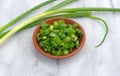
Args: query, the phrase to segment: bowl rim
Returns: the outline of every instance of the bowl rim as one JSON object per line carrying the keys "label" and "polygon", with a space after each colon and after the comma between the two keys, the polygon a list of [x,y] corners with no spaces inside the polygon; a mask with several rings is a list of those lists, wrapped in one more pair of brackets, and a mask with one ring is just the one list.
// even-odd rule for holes
{"label": "bowl rim", "polygon": [[70,24],[74,23],[78,24],[78,28],[81,30],[82,30],[83,35],[82,38],[79,43],[81,45],[77,48],[75,50],[74,48],[72,52],[64,56],[56,56],[49,54],[44,51],[42,47],[40,47],[36,38],[36,36],[41,27],[39,25],[35,28],[32,39],[33,39],[33,43],[38,52],[45,56],[50,57],[48,58],[59,59],[64,59],[72,56],[78,53],[84,45],[85,44],[86,36],[85,32],[83,28],[80,24],[73,20],[69,18],[57,17],[53,18],[50,18],[44,21],[49,24],[50,24],[54,22],[54,21],[63,20],[64,20],[66,24],[67,21],[71,23],[68,24],[72,23]]}

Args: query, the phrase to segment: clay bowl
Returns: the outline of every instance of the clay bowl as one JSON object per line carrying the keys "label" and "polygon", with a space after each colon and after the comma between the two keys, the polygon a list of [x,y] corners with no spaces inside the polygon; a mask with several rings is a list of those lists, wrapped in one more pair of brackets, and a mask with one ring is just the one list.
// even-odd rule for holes
{"label": "clay bowl", "polygon": [[38,52],[47,57],[55,59],[61,59],[68,58],[74,55],[80,51],[84,44],[86,39],[86,36],[84,30],[81,25],[76,22],[73,20],[66,18],[51,18],[44,21],[49,24],[53,24],[54,21],[63,20],[64,20],[66,24],[72,24],[76,23],[80,26],[77,27],[82,30],[83,34],[83,35],[79,43],[80,45],[77,49],[73,49],[73,51],[67,55],[63,56],[56,56],[46,53],[42,47],[40,47],[36,38],[36,36],[39,32],[41,28],[40,26],[37,26],[33,34],[33,41],[34,45]]}

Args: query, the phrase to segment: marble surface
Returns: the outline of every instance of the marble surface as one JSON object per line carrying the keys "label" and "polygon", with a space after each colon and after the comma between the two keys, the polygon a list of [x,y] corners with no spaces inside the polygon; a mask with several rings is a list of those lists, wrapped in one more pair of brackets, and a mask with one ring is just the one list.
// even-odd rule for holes
{"label": "marble surface", "polygon": [[[18,33],[13,36],[8,40],[1,46],[0,47],[0,76],[120,76],[120,22],[120,13],[113,13],[107,12],[109,13],[100,12],[102,13],[93,13],[93,15],[100,17],[106,20],[109,26],[109,33],[103,45],[97,48],[95,48],[95,44],[99,43],[102,38],[105,31],[104,32],[104,27],[102,23],[98,21],[86,18],[78,18],[73,20],[75,20],[81,24],[85,30],[87,38],[86,41],[85,45],[79,53],[72,57],[67,59],[61,60],[56,60],[48,58],[38,53],[34,47],[33,43],[32,42],[32,36],[34,29],[34,28],[29,29]],[[25,11],[41,2],[46,1],[44,0],[0,0],[0,27],[10,21],[17,16]],[[76,7],[113,7],[120,8],[120,0],[78,0],[77,2],[70,4],[63,8]],[[29,18],[37,14],[41,13],[46,10],[45,9],[50,7],[64,0],[57,0],[59,1],[50,4],[36,11],[32,14],[27,17],[16,24],[14,25],[16,25]]]}

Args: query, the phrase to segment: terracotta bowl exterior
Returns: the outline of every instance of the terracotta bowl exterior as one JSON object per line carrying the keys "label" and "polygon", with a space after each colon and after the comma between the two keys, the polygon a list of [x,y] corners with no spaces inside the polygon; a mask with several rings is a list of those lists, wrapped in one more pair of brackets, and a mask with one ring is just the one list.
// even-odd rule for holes
{"label": "terracotta bowl exterior", "polygon": [[34,45],[38,52],[39,52],[43,55],[50,58],[57,59],[61,59],[68,58],[74,55],[79,52],[85,43],[86,37],[84,30],[81,25],[76,22],[73,20],[67,18],[63,18],[59,17],[61,18],[51,18],[44,21],[48,24],[53,24],[54,21],[64,20],[66,24],[74,24],[75,23],[79,25],[78,27],[81,31],[82,29],[83,35],[83,36],[79,43],[80,45],[77,49],[73,49],[73,51],[67,55],[63,56],[56,56],[46,53],[42,47],[40,47],[36,38],[36,36],[39,32],[41,28],[39,25],[37,26],[33,34],[33,41]]}

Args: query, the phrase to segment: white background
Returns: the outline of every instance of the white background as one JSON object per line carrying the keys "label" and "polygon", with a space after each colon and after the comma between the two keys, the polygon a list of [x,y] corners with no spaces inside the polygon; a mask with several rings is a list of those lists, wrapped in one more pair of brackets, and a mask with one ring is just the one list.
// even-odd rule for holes
{"label": "white background", "polygon": [[[93,15],[100,17],[107,21],[107,22],[109,26],[109,33],[103,45],[97,48],[95,48],[95,44],[96,46],[101,40],[102,39],[105,32],[105,29],[102,23],[98,21],[92,19],[86,18],[78,18],[73,20],[75,20],[82,25],[85,30],[87,38],[86,41],[85,45],[79,53],[72,57],[67,59],[61,60],[56,60],[48,58],[38,53],[34,47],[32,40],[32,35],[35,28],[35,27],[18,33],[13,36],[9,39],[1,46],[0,47],[0,76],[120,76],[120,13],[109,13],[111,12],[103,13],[105,12],[101,12],[99,13],[93,13]],[[16,17],[25,11],[38,4],[46,0],[0,0],[0,27],[2,26]],[[63,8],[78,7],[113,7],[120,8],[120,0],[80,0],[78,1],[73,3]],[[14,26],[31,17],[35,15],[39,14],[43,12],[47,9],[64,0],[57,0],[59,1],[50,4],[36,11],[19,22],[14,25]]]}

